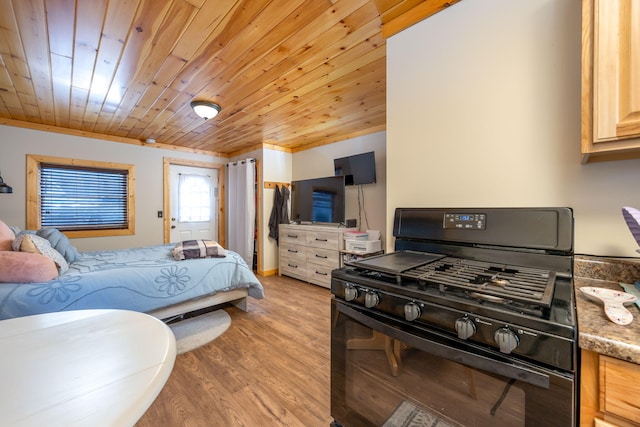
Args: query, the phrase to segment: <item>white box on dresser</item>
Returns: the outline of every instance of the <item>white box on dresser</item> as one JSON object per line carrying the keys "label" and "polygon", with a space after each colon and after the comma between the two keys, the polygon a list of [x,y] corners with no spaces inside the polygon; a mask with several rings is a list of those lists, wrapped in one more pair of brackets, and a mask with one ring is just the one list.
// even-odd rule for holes
{"label": "white box on dresser", "polygon": [[331,284],[331,271],[340,267],[340,251],[343,247],[343,232],[354,228],[346,228],[333,225],[308,225],[286,224],[279,226],[279,274],[292,277],[318,285],[329,288]]}
{"label": "white box on dresser", "polygon": [[381,250],[381,240],[345,240],[345,249],[348,251],[364,253],[368,253],[377,252]]}

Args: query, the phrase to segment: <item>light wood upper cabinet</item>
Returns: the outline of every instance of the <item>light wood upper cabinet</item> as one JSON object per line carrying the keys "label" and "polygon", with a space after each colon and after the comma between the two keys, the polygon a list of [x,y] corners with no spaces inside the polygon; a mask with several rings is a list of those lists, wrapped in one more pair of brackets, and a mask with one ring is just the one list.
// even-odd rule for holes
{"label": "light wood upper cabinet", "polygon": [[584,162],[636,158],[640,158],[640,0],[583,0],[582,69],[582,153]]}

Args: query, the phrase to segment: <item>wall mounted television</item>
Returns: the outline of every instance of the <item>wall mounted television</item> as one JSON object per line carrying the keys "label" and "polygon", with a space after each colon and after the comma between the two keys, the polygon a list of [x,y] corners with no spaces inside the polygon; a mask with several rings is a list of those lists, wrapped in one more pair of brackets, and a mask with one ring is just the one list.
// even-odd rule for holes
{"label": "wall mounted television", "polygon": [[345,219],[345,187],[344,176],[332,176],[328,177],[294,181],[291,184],[291,220],[298,223],[344,223]]}
{"label": "wall mounted television", "polygon": [[345,185],[355,185],[375,183],[376,181],[375,155],[373,151],[364,153],[340,158],[334,159],[335,176],[341,175],[345,175]]}

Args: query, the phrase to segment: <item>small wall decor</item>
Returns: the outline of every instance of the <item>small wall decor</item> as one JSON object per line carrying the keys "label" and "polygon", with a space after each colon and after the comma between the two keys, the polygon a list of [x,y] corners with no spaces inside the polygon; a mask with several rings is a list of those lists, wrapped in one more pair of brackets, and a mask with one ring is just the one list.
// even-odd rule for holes
{"label": "small wall decor", "polygon": [[4,182],[0,171],[0,193],[12,193],[13,191],[12,187],[7,184]]}

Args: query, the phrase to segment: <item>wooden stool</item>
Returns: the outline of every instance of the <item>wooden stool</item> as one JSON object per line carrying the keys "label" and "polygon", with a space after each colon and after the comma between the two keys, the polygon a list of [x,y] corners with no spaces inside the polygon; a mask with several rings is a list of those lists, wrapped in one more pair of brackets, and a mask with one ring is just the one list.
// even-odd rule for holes
{"label": "wooden stool", "polygon": [[[384,350],[387,358],[392,376],[397,377],[400,371],[402,357],[401,352],[409,347],[403,343],[377,331],[373,331],[371,338],[352,338],[347,341],[347,349],[352,350]],[[466,366],[463,366],[467,382],[468,394],[472,399],[477,400],[477,393],[472,369]]]}
{"label": "wooden stool", "polygon": [[390,367],[391,373],[394,377],[398,375],[400,364],[400,342],[388,336],[374,330],[371,338],[352,338],[347,341],[347,349],[352,350],[384,350]]}

